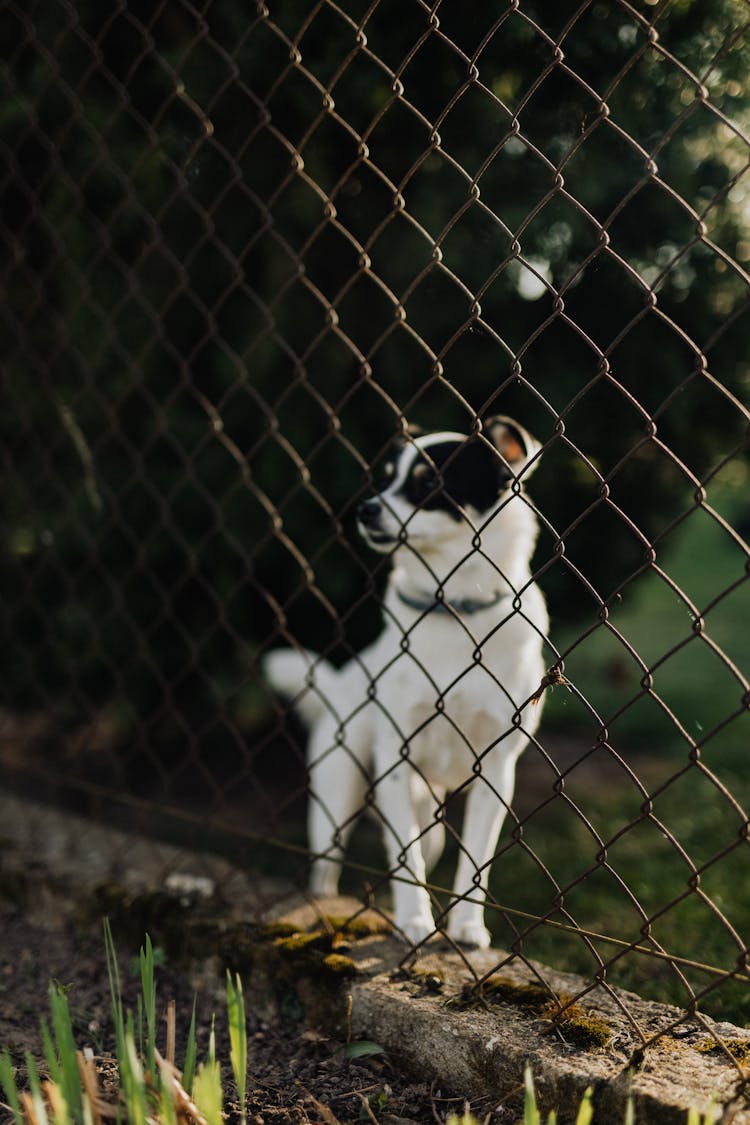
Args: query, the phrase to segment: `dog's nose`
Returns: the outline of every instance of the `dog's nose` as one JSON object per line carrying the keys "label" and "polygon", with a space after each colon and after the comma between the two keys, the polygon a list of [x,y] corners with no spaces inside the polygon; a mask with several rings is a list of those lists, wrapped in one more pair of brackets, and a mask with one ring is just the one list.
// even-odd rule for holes
{"label": "dog's nose", "polygon": [[382,502],[376,496],[363,500],[357,509],[357,517],[360,523],[366,527],[371,527],[379,521],[382,511]]}

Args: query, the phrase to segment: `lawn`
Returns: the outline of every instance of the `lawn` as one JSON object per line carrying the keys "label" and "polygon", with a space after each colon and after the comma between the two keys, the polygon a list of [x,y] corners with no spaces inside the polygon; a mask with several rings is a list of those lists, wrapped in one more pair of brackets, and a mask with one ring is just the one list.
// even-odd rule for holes
{"label": "lawn", "polygon": [[[524,809],[524,771],[548,770],[547,794],[556,776],[537,750],[529,750],[520,767],[518,801],[522,826],[504,858],[494,865],[492,888],[496,901],[533,914],[547,914],[563,890],[552,918],[612,938],[639,943],[721,971],[735,968],[750,937],[750,898],[745,891],[750,864],[744,808],[750,804],[750,717],[743,674],[750,674],[748,553],[706,509],[694,509],[670,535],[654,566],[626,587],[607,621],[582,636],[580,628],[551,629],[573,690],[556,689],[549,695],[540,741],[554,761],[559,739],[565,790],[546,803]],[[608,978],[656,998],[687,1004],[691,992],[711,988],[700,1006],[711,1013],[742,1021],[750,1020],[750,986],[686,965],[672,966],[664,959],[630,954],[614,963]],[[558,966],[589,973],[622,952],[616,943],[572,937],[551,927],[534,927],[523,940],[523,951]],[[742,490],[723,487],[713,502],[729,523],[742,524]],[[497,940],[506,944],[530,925],[517,918],[497,923]]]}

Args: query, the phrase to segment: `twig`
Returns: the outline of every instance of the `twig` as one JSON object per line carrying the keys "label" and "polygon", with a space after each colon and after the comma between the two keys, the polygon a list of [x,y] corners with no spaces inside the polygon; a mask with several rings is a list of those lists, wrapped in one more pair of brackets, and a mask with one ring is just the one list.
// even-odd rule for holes
{"label": "twig", "polygon": [[100,1090],[97,1071],[93,1058],[78,1050],[76,1054],[78,1068],[84,1092],[91,1110],[93,1125],[103,1125],[103,1117],[114,1118],[118,1116],[117,1108],[109,1105],[104,1099]]}
{"label": "twig", "polygon": [[360,1099],[363,1108],[367,1116],[374,1125],[379,1125],[377,1119],[367,1098],[361,1094],[357,1095]]}
{"label": "twig", "polygon": [[313,1095],[300,1082],[294,1083],[301,1089],[310,1101],[326,1125],[341,1125],[339,1120],[330,1108],[322,1103]]}
{"label": "twig", "polygon": [[167,1026],[166,1035],[166,1060],[173,1068],[175,1065],[176,1039],[176,1003],[174,999],[170,999],[168,1003],[166,1022]]}
{"label": "twig", "polygon": [[179,1071],[161,1055],[155,1047],[154,1055],[163,1077],[171,1088],[175,1109],[178,1117],[190,1117],[199,1125],[208,1125],[208,1123],[182,1085],[180,1079]]}

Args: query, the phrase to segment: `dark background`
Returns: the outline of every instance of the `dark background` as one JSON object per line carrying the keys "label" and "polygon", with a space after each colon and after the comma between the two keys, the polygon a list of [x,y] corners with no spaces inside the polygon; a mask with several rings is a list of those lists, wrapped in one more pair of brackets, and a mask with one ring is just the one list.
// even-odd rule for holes
{"label": "dark background", "polygon": [[[4,638],[0,651],[6,758],[22,773],[40,745],[63,775],[179,803],[181,790],[219,803],[231,786],[263,778],[275,711],[257,676],[256,656],[288,635],[342,659],[374,634],[383,569],[356,541],[351,515],[389,441],[409,422],[465,430],[485,411],[516,415],[548,448],[530,488],[543,522],[536,562],[555,622],[579,621],[584,632],[651,555],[648,544],[696,502],[696,487],[740,451],[747,423],[731,396],[746,397],[748,377],[746,263],[750,250],[738,184],[748,145],[725,121],[748,113],[745,5],[735,0],[681,0],[672,4],[502,5],[446,0],[435,28],[421,3],[382,0],[356,40],[364,2],[236,4],[52,2],[4,6],[1,21],[6,90],[0,115],[4,159],[0,179],[3,304],[0,332],[5,378],[0,576]],[[648,44],[652,18],[661,38]]]}

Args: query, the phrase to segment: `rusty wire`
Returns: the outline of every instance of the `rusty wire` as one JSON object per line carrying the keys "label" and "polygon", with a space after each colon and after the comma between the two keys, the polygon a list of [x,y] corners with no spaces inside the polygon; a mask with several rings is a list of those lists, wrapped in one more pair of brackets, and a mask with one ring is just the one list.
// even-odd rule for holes
{"label": "rusty wire", "polygon": [[[587,990],[601,984],[625,1011],[642,1046],[671,1029],[641,1029],[610,984],[634,960],[671,973],[687,1020],[729,980],[749,981],[747,939],[700,881],[748,843],[748,813],[710,751],[750,707],[749,670],[712,638],[705,619],[747,582],[746,534],[710,499],[727,469],[740,463],[750,419],[737,382],[724,374],[722,349],[747,314],[747,254],[726,243],[719,218],[750,169],[750,142],[718,80],[748,34],[750,9],[738,0],[694,70],[671,40],[673,4],[581,1],[548,21],[534,5],[511,0],[470,39],[449,0],[408,4],[412,42],[389,28],[395,12],[384,0],[256,5],[239,26],[214,4],[160,3],[148,15],[126,2],[104,15],[57,0],[46,18],[8,4],[10,109],[3,135],[5,342],[11,374],[4,454],[10,482],[4,515],[17,608],[6,643],[28,669],[27,684],[7,687],[3,765],[9,780],[87,799],[93,812],[122,817],[153,831],[167,813],[174,832],[208,831],[253,863],[268,852],[290,857],[299,883],[308,853],[299,831],[306,776],[303,737],[259,682],[258,654],[321,629],[320,654],[356,660],[361,636],[374,626],[387,563],[373,564],[353,541],[350,516],[394,438],[434,399],[469,431],[507,400],[533,414],[544,450],[582,468],[590,487],[574,513],[533,502],[545,543],[533,580],[563,579],[586,599],[575,632],[543,639],[550,672],[538,689],[569,690],[588,726],[588,742],[562,761],[543,725],[525,754],[545,768],[546,791],[522,813],[511,805],[495,864],[529,863],[546,888],[547,907],[537,910],[488,894],[508,951],[494,969],[520,957],[546,985],[544,971],[530,953],[541,931],[576,941]],[[696,737],[657,690],[663,665],[701,646],[736,685],[736,707]],[[674,578],[662,548],[698,513],[745,558],[745,568],[703,605]],[[646,576],[659,577],[692,624],[684,636],[649,658],[618,625],[617,603]],[[661,810],[661,798],[684,778],[700,780],[737,824],[736,834],[694,860]],[[686,869],[683,890],[658,906],[643,902],[618,869],[617,850],[639,827],[655,831]],[[724,183],[698,199],[681,194],[660,167],[695,118],[734,154]],[[646,324],[684,350],[683,374],[653,406],[623,376],[622,351]],[[622,126],[619,97],[646,64],[669,73],[682,105],[658,136],[638,137]],[[611,730],[646,701],[675,732],[683,756],[649,781]],[[706,338],[697,339],[663,292],[697,255],[712,263],[728,287]],[[564,673],[603,629],[639,676],[606,714],[590,701],[591,685]],[[659,921],[687,901],[702,903],[734,952],[715,965],[662,944]],[[602,512],[637,545],[638,560],[617,572],[607,595],[570,543]],[[678,480],[684,500],[651,525],[619,498],[623,480],[644,455]],[[577,288],[597,270],[615,269],[635,303],[606,345],[577,304]],[[640,803],[632,820],[601,831],[576,780],[603,761],[619,772]],[[661,259],[647,272],[620,243],[619,223],[648,196],[674,208]],[[603,467],[576,413],[603,390],[636,419],[634,440]],[[683,397],[699,389],[732,424],[702,461],[668,436]],[[592,848],[562,882],[533,845],[538,818],[563,807]],[[638,167],[601,215],[582,197],[577,165],[597,143]],[[548,82],[566,82],[585,110],[554,156],[536,134],[534,103]],[[569,333],[591,368],[563,403],[538,372],[537,350],[555,332]],[[579,230],[580,252],[556,281],[526,247],[557,206]],[[605,932],[579,918],[590,881],[606,875],[638,920],[636,930]],[[496,196],[496,162],[518,152],[545,187],[529,189],[529,207],[511,222]],[[497,288],[522,272],[546,310],[518,341],[498,310]],[[599,87],[570,60],[604,12],[622,49]],[[502,124],[469,168],[453,152],[452,116],[468,103]],[[72,653],[57,657],[54,630],[89,582],[101,595],[75,642],[88,649],[85,675]],[[391,880],[410,876],[352,856],[347,874],[370,905],[381,903]],[[478,279],[454,248],[472,223],[498,240],[492,266]],[[461,370],[466,344],[492,349],[499,374],[472,387]],[[450,310],[443,337],[418,312],[427,284]],[[534,52],[535,66],[506,76],[505,35]],[[425,219],[423,176],[438,174],[446,192],[432,224]],[[443,104],[428,111],[429,51],[446,70]],[[404,138],[402,167],[378,157],[395,114]],[[407,241],[414,258],[408,275],[387,261],[394,238]],[[378,202],[367,222],[346,219],[359,192]],[[451,910],[446,886],[429,883],[439,926]],[[369,410],[375,418],[367,449],[349,419]],[[397,347],[410,366],[402,385],[388,368]],[[252,538],[233,513],[237,504],[254,506]],[[340,726],[377,697],[377,676]],[[184,625],[192,610],[182,596],[201,600],[201,628]],[[235,653],[234,672],[214,668],[222,645]],[[131,514],[135,503],[153,510],[148,534]],[[445,809],[436,809],[458,853],[462,841]],[[129,600],[136,590],[153,608],[136,620]],[[302,408],[315,416],[307,438],[294,420]],[[284,778],[266,764],[284,746]],[[212,703],[191,710],[191,696],[205,690]],[[372,780],[366,802],[374,811],[380,778]],[[370,301],[373,324],[351,311]],[[533,698],[516,702],[520,727]],[[406,755],[416,731],[398,731]],[[222,554],[223,572],[211,570],[211,551]],[[161,566],[157,541],[177,563]],[[224,457],[219,493],[213,468]]]}

